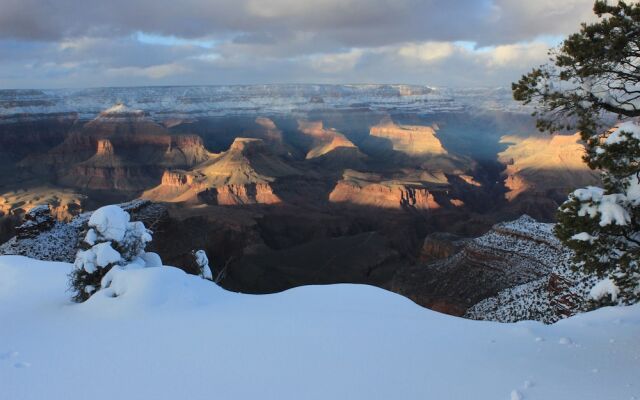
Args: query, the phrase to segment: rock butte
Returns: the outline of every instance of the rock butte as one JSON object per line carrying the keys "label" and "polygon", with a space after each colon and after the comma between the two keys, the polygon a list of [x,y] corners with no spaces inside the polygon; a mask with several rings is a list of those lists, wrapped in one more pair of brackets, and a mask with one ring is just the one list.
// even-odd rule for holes
{"label": "rock butte", "polygon": [[523,138],[511,136],[503,136],[500,142],[510,144],[508,148],[497,156],[499,161],[506,165],[505,175],[505,186],[509,191],[505,194],[506,200],[513,201],[523,193],[534,194],[546,194],[550,191],[557,191],[564,194],[573,188],[596,184],[600,181],[598,173],[590,169],[582,160],[585,150],[580,138],[580,133],[572,135],[559,135]]}
{"label": "rock butte", "polygon": [[39,159],[26,160],[21,166],[29,170],[38,168],[40,163],[48,167],[57,182],[70,187],[91,190],[115,190],[133,192],[153,186],[165,168],[181,168],[190,167],[208,159],[210,155],[204,147],[201,139],[196,135],[173,135],[164,127],[156,123],[146,116],[144,112],[130,109],[120,104],[100,113],[96,118],[70,133],[66,140]]}
{"label": "rock butte", "polygon": [[370,135],[381,138],[387,139],[393,144],[393,150],[412,156],[445,155],[447,152],[442,145],[440,141],[436,136],[436,132],[434,128],[429,126],[421,126],[399,125],[393,122],[391,118],[386,117],[377,125],[370,127]]}
{"label": "rock butte", "polygon": [[385,180],[379,175],[368,173],[363,173],[348,169],[330,194],[329,201],[336,203],[348,203],[357,205],[396,209],[413,208],[423,210],[433,210],[442,207],[436,201],[432,192],[423,185],[419,183],[390,180]]}
{"label": "rock butte", "polygon": [[[314,139],[313,142],[313,146],[306,155],[306,159],[313,159],[325,155],[334,150],[340,148],[349,148],[357,150],[357,146],[354,144],[341,133],[333,129],[324,128],[322,121],[308,121],[298,120],[298,129],[306,135]],[[364,156],[358,150],[358,154],[362,157]]]}
{"label": "rock butte", "polygon": [[300,172],[284,163],[274,154],[270,150],[261,139],[236,138],[228,150],[199,165],[191,171],[165,171],[160,185],[143,193],[141,197],[157,201],[176,202],[200,202],[224,205],[253,204],[272,204],[281,202],[280,198],[274,193],[270,184],[280,177],[298,175]]}

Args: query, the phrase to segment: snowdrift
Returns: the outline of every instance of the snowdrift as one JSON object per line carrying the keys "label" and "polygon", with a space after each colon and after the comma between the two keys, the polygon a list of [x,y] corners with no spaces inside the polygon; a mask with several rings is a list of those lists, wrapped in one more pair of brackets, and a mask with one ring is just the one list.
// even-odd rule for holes
{"label": "snowdrift", "polygon": [[398,295],[372,287],[352,285],[305,287],[263,297],[226,292],[209,282],[171,267],[162,267],[123,271],[115,275],[112,288],[117,298],[99,292],[83,304],[72,304],[65,289],[72,264],[38,261],[18,256],[1,256],[0,261],[0,398],[5,399],[261,399],[565,399],[640,399],[640,306],[603,309],[567,319],[553,325],[530,322],[506,324],[465,320],[426,310]]}

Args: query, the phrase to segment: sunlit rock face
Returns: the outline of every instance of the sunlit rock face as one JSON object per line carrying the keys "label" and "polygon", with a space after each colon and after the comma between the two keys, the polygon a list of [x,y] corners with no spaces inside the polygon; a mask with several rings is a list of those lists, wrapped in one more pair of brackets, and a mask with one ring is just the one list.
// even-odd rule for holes
{"label": "sunlit rock face", "polygon": [[441,155],[448,154],[440,141],[436,136],[436,130],[430,126],[422,126],[400,125],[393,122],[391,118],[385,118],[378,124],[371,127],[370,132],[371,136],[377,137],[389,140],[392,144],[394,150],[410,156],[422,156]]}
{"label": "sunlit rock face", "polygon": [[312,141],[305,158],[320,164],[325,168],[329,170],[337,170],[347,168],[363,168],[366,155],[362,153],[358,147],[343,134],[332,128],[325,127],[322,121],[314,121],[298,120],[298,130]]}
{"label": "sunlit rock face", "polygon": [[347,170],[330,194],[329,200],[334,203],[350,204],[354,205],[398,209],[413,208],[423,210],[433,210],[438,209],[442,206],[437,202],[432,192],[425,185],[399,180],[386,180],[379,175]]}
{"label": "sunlit rock face", "polygon": [[578,187],[599,183],[599,175],[584,163],[583,158],[585,151],[584,145],[581,141],[580,134],[570,135],[559,135],[523,138],[511,136],[502,136],[501,143],[510,144],[506,150],[498,154],[498,160],[506,166],[504,173],[505,181],[505,186],[508,190],[505,196],[508,201],[513,201],[524,194],[539,195],[565,196],[568,192]]}
{"label": "sunlit rock face", "polygon": [[71,190],[51,187],[47,186],[40,186],[38,187],[32,187],[27,190],[17,190],[6,192],[0,195],[0,213],[2,216],[13,215],[22,215],[28,213],[31,209],[43,205],[48,205],[51,215],[57,220],[66,221],[70,220],[84,210],[86,196],[76,193]]}
{"label": "sunlit rock face", "polygon": [[199,165],[191,171],[165,171],[160,185],[144,193],[141,197],[158,201],[177,202],[199,202],[223,205],[262,204],[275,204],[281,202],[280,198],[275,194],[271,185],[275,180],[281,177],[299,175],[299,171],[280,160],[261,139],[236,138],[228,150],[220,154],[212,156],[210,160]]}

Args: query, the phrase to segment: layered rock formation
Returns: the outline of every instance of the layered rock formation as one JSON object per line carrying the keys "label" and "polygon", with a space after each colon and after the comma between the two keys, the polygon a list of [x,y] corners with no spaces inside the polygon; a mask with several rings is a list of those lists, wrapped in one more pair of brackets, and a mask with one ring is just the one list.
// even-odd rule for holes
{"label": "layered rock formation", "polygon": [[358,148],[358,147],[341,133],[332,128],[325,128],[322,121],[310,121],[298,120],[298,130],[311,139],[311,145],[306,155],[307,160],[321,161],[326,165],[336,168],[345,168],[349,167],[356,168],[362,166],[366,157]]}
{"label": "layered rock formation", "polygon": [[571,135],[555,135],[551,136],[522,138],[511,136],[502,136],[501,143],[509,144],[509,147],[498,155],[499,161],[506,165],[505,174],[505,186],[509,191],[504,195],[508,201],[514,201],[523,194],[532,195],[544,195],[554,198],[564,198],[568,192],[579,187],[596,184],[600,181],[598,173],[588,168],[582,159],[585,149],[578,133]]}
{"label": "layered rock formation", "polygon": [[250,127],[242,130],[236,137],[244,137],[262,139],[272,152],[281,156],[291,156],[295,151],[284,138],[283,132],[272,119],[265,117],[256,117]]}
{"label": "layered rock formation", "polygon": [[87,190],[115,190],[127,192],[139,191],[152,186],[159,178],[164,168],[179,168],[190,167],[208,159],[209,154],[204,147],[201,139],[195,135],[173,135],[164,127],[154,122],[142,111],[130,109],[120,104],[100,113],[98,117],[72,132],[64,142],[52,150],[40,160],[25,160],[21,166],[35,171],[40,163],[53,172],[58,182],[64,185]]}
{"label": "layered rock formation", "polygon": [[345,203],[357,205],[383,208],[400,209],[412,208],[422,210],[434,210],[440,208],[440,204],[436,201],[431,189],[419,182],[411,182],[395,180],[386,180],[379,175],[348,170],[343,174],[343,179],[339,181],[329,196],[330,203]]}
{"label": "layered rock formation", "polygon": [[470,158],[448,152],[437,136],[437,126],[403,125],[396,123],[388,116],[369,128],[369,137],[364,141],[367,145],[367,152],[374,155],[376,159],[384,160],[387,164],[426,170],[432,173],[440,172],[448,174],[468,177],[473,180],[472,175],[477,167],[476,162]]}
{"label": "layered rock formation", "polygon": [[[525,320],[536,320],[547,323],[552,323],[589,309],[589,292],[598,279],[594,276],[584,275],[573,270],[572,259],[573,254],[571,250],[563,246],[553,234],[554,225],[539,223],[524,215],[519,220],[509,224],[503,224],[506,228],[511,228],[511,232],[524,240],[535,240],[539,245],[532,254],[545,266],[546,274],[539,278],[522,284],[505,288],[498,293],[475,304],[466,311],[465,317],[473,319],[507,322],[515,322]],[[514,251],[520,251],[520,247],[514,247]]]}
{"label": "layered rock formation", "polygon": [[[329,202],[390,209],[436,210],[442,208],[461,207],[465,205],[464,201],[457,197],[458,190],[452,186],[445,174],[441,172],[431,173],[421,170],[402,170],[387,177],[374,173],[366,173],[347,169],[343,174],[342,179],[338,182],[329,195]],[[472,186],[468,190],[473,191],[476,186]]]}
{"label": "layered rock formation", "polygon": [[553,235],[553,225],[539,223],[526,215],[515,221],[497,224],[488,233],[475,239],[459,240],[450,236],[451,243],[447,243],[447,236],[440,235],[437,239],[432,236],[427,237],[420,258],[428,263],[401,269],[393,279],[392,289],[429,308],[453,314],[462,315],[470,308],[484,299],[494,296],[503,290],[548,277],[557,265],[569,262],[571,254]]}
{"label": "layered rock formation", "polygon": [[214,156],[208,161],[199,165],[191,171],[165,171],[160,185],[144,193],[141,197],[157,201],[176,202],[183,202],[187,201],[223,205],[256,204],[269,204],[280,203],[280,199],[273,191],[271,184],[278,178],[300,174],[300,172],[280,160],[265,144],[263,140],[259,139],[237,138],[226,152]]}
{"label": "layered rock formation", "polygon": [[52,216],[56,219],[62,221],[68,221],[83,211],[87,197],[69,190],[45,186],[41,186],[30,188],[7,192],[0,195],[0,212],[2,216],[11,215],[24,215],[34,208],[43,205],[47,205],[50,209]]}
{"label": "layered rock formation", "polygon": [[264,117],[258,117],[254,120],[256,124],[263,129],[263,134],[266,140],[279,143],[283,143],[283,137],[282,132],[271,119]]}
{"label": "layered rock formation", "polygon": [[391,143],[394,150],[410,156],[418,157],[422,156],[445,155],[447,152],[436,135],[436,131],[433,127],[427,126],[421,126],[399,125],[393,122],[392,118],[386,117],[380,123],[370,128],[370,135],[376,137],[386,139]]}

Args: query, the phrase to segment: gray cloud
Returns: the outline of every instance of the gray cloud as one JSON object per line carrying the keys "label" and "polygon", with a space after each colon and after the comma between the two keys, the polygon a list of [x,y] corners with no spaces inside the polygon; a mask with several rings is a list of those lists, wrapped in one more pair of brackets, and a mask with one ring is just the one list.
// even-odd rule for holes
{"label": "gray cloud", "polygon": [[[506,84],[525,70],[544,60],[542,44],[533,42],[542,36],[561,36],[576,30],[580,22],[591,18],[592,0],[456,0],[214,0],[112,0],[108,2],[91,0],[0,0],[0,84],[4,87],[43,87],[152,84],[197,84],[271,82],[351,82],[374,81],[443,84]],[[144,43],[136,38],[139,32],[162,37],[156,42]],[[459,41],[474,43],[480,48],[473,50]],[[200,47],[199,42],[213,44]]]}
{"label": "gray cloud", "polygon": [[112,0],[108,2],[92,0],[0,0],[0,36],[13,38],[55,40],[66,37],[89,36],[119,36],[141,31],[184,37],[204,37],[230,33],[253,35],[277,34],[282,31],[310,32],[324,35],[348,46],[380,45],[409,40],[471,40],[487,44],[503,43],[526,39],[542,34],[562,34],[575,29],[576,24],[590,14],[592,0],[541,0],[531,1],[509,0],[322,0],[309,1],[289,0],[135,0]]}

